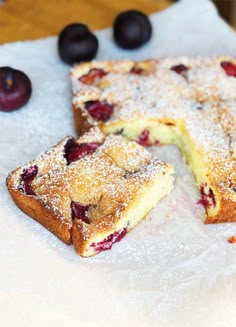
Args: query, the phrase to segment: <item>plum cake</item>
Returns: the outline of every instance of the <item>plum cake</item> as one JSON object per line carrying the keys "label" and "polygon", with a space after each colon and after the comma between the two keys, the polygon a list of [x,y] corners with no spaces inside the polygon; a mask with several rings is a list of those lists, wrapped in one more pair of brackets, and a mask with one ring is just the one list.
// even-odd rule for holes
{"label": "plum cake", "polygon": [[7,178],[7,186],[10,193],[17,206],[28,215],[36,220],[67,244],[73,243],[77,253],[85,257],[91,256],[111,248],[113,243],[120,241],[156,204],[159,200],[169,193],[172,188],[173,180],[172,174],[173,170],[172,166],[155,158],[143,147],[133,141],[129,141],[121,135],[113,135],[106,136],[96,127],[77,139],[70,136],[66,137],[50,150],[42,154],[36,159],[10,173]]}
{"label": "plum cake", "polygon": [[178,57],[137,62],[131,60],[81,63],[73,67],[70,74],[73,92],[73,110],[76,129],[79,135],[93,126],[99,126],[105,134],[120,134],[143,145],[162,144],[174,144],[178,146],[193,172],[201,194],[200,202],[205,208],[205,223],[231,222],[236,221],[236,59],[231,57],[197,58]]}

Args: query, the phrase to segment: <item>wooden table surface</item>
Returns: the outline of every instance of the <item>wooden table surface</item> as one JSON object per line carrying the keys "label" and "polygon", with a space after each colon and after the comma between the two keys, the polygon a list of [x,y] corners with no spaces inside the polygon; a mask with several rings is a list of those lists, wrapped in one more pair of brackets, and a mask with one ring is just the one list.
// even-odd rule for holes
{"label": "wooden table surface", "polygon": [[93,30],[112,26],[114,20],[117,14],[124,10],[131,9],[135,9],[140,10],[147,14],[162,10],[168,7],[173,2],[170,0],[122,0],[118,1],[114,0],[6,0],[0,7],[0,43],[12,42],[19,40],[27,40],[45,37],[51,35],[56,35],[68,24],[74,22],[78,22],[86,24]]}

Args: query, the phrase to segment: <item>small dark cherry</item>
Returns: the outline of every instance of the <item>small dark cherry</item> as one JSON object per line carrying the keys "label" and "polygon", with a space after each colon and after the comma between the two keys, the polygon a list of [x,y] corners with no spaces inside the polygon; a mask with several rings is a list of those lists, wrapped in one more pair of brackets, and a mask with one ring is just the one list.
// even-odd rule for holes
{"label": "small dark cherry", "polygon": [[76,62],[87,61],[92,60],[96,55],[98,48],[98,41],[95,35],[91,33],[87,26],[79,23],[72,23],[74,24],[67,25],[61,32],[59,36],[58,43],[58,48],[59,54],[62,60],[68,64],[72,64]]}
{"label": "small dark cherry", "polygon": [[113,27],[113,34],[115,42],[122,48],[127,49],[134,49],[138,48],[144,44],[144,43],[148,42],[151,37],[152,33],[152,28],[151,23],[148,17],[143,13],[139,11],[135,10],[130,10],[120,13],[116,18]]}
{"label": "small dark cherry", "polygon": [[26,104],[30,98],[32,92],[32,88],[30,79],[24,72],[14,69],[10,67],[0,67],[0,110],[3,111],[8,112],[16,110],[20,108]]}

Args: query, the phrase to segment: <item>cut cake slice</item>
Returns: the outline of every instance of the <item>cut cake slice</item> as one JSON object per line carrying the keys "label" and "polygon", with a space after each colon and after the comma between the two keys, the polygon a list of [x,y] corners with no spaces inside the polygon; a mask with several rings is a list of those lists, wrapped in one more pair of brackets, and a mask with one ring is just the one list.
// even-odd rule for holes
{"label": "cut cake slice", "polygon": [[78,139],[68,136],[51,149],[26,165],[10,173],[7,179],[7,186],[10,193],[17,206],[28,215],[36,220],[67,244],[73,243],[77,253],[85,257],[94,255],[104,250],[110,249],[113,243],[120,241],[156,204],[160,199],[170,192],[173,183],[172,168],[169,164],[161,162],[155,158],[145,149],[135,142],[129,141],[120,135],[105,136],[99,129],[95,128]]}

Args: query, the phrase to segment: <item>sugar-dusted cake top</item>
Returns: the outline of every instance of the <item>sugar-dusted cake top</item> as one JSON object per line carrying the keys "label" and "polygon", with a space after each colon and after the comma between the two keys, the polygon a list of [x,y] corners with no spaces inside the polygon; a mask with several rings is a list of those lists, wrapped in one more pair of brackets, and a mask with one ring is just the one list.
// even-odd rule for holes
{"label": "sugar-dusted cake top", "polygon": [[[92,126],[98,124],[103,130],[108,130],[110,126],[118,126],[127,122],[136,124],[143,120],[149,121],[154,120],[161,123],[177,126],[180,133],[185,134],[194,142],[194,146],[203,156],[211,175],[220,188],[228,193],[228,197],[236,201],[236,140],[236,59],[230,57],[198,58],[179,57],[137,62],[130,60],[123,61],[86,63],[75,66],[71,71],[71,75],[73,90],[73,100],[74,112],[77,108]],[[105,111],[107,115],[99,115]],[[180,136],[176,135],[176,139]]]}

